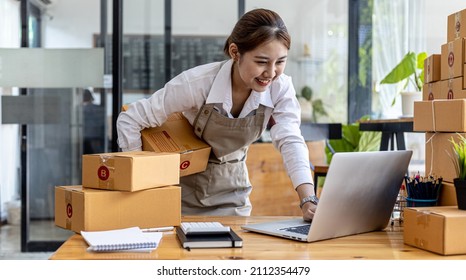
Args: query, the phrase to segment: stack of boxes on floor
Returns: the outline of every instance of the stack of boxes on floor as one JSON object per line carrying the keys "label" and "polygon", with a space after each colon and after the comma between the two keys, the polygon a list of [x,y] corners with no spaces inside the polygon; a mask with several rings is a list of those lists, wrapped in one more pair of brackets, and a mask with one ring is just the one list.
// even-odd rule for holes
{"label": "stack of boxes on floor", "polygon": [[78,233],[82,231],[98,231],[124,228],[136,226],[142,228],[149,228],[171,226],[178,226],[181,221],[181,189],[179,185],[180,177],[204,171],[207,165],[211,148],[195,135],[189,122],[181,114],[171,115],[164,125],[157,128],[146,129],[142,131],[143,151],[133,152],[123,152],[83,155],[82,168],[82,185],[72,186],[55,186],[55,225]]}
{"label": "stack of boxes on floor", "polygon": [[459,254],[466,254],[466,244],[462,242],[466,228],[466,211],[457,210],[456,194],[453,180],[457,177],[454,165],[449,155],[453,155],[451,138],[458,142],[458,132],[466,137],[466,50],[465,46],[466,34],[466,9],[447,16],[447,42],[441,46],[441,54],[430,55],[425,61],[425,83],[423,89],[423,101],[414,102],[414,131],[425,132],[425,171],[426,175],[431,175],[444,178],[438,204],[442,207],[432,207],[406,208],[404,214],[404,243],[444,255]]}
{"label": "stack of boxes on floor", "polygon": [[423,88],[423,101],[415,102],[414,109],[414,131],[426,131],[425,162],[425,171],[426,175],[442,176],[444,184],[442,194],[440,198],[440,205],[456,205],[456,196],[453,184],[453,180],[456,176],[454,165],[449,155],[452,155],[452,146],[449,140],[452,138],[458,141],[457,132],[466,136],[466,79],[464,79],[464,71],[466,59],[464,43],[466,35],[466,9],[448,16],[447,43],[441,46],[441,54],[430,55],[425,61],[425,84]]}

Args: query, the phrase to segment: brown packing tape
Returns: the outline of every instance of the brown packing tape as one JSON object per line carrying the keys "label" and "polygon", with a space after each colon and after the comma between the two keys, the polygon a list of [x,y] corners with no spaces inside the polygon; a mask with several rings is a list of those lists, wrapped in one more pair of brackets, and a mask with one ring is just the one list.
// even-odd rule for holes
{"label": "brown packing tape", "polygon": [[[417,211],[416,214],[416,222],[417,226],[421,226],[424,230],[425,229],[429,226],[430,220],[429,211]],[[414,243],[416,247],[423,248],[428,248],[429,244],[427,240],[419,237],[415,237],[414,239]]]}
{"label": "brown packing tape", "polygon": [[186,151],[182,153],[181,152],[182,158],[182,162],[180,162],[180,172],[185,170],[189,168],[191,165],[192,160],[194,152],[191,150],[187,151]]}
{"label": "brown packing tape", "polygon": [[453,78],[454,73],[454,63],[455,59],[454,54],[454,47],[453,40],[452,42],[448,42],[448,77],[449,79]]}
{"label": "brown packing tape", "polygon": [[115,166],[114,168],[115,163],[114,156],[102,154],[100,156],[100,166],[98,170],[97,169],[97,174],[99,182],[99,187],[104,189],[113,190],[114,188],[114,178]]}
{"label": "brown packing tape", "polygon": [[448,88],[447,99],[454,99],[453,84],[453,79],[449,79],[448,82]]}
{"label": "brown packing tape", "polygon": [[65,201],[65,206],[66,216],[65,227],[66,229],[71,230],[72,222],[72,216],[73,212],[72,203],[72,191],[70,190],[65,190],[65,197],[64,195]]}
{"label": "brown packing tape", "polygon": [[432,100],[431,104],[432,116],[432,124],[433,130],[435,133],[436,129],[435,113],[435,104],[436,100]]}
{"label": "brown packing tape", "polygon": [[431,83],[429,83],[428,86],[429,95],[428,96],[428,100],[434,100],[433,88],[433,84]]}
{"label": "brown packing tape", "polygon": [[416,216],[416,221],[417,225],[423,226],[425,228],[429,226],[430,220],[430,216],[431,212],[429,211],[417,211]]}
{"label": "brown packing tape", "polygon": [[426,61],[426,71],[427,79],[425,79],[425,81],[429,80],[431,78],[431,74],[432,70],[431,69],[432,65],[431,64],[431,60],[429,59],[424,60]]}
{"label": "brown packing tape", "polygon": [[462,13],[459,12],[455,13],[455,38],[458,38],[460,36],[461,26],[461,14]]}

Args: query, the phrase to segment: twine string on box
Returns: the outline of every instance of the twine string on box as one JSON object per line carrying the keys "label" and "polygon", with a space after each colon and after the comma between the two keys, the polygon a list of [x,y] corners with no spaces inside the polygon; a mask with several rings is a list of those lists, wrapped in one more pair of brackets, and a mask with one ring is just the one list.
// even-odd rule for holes
{"label": "twine string on box", "polygon": [[435,107],[434,102],[435,104],[436,100],[432,100],[431,102],[432,116],[432,122],[433,132],[437,131],[436,130],[435,113]]}
{"label": "twine string on box", "polygon": [[430,144],[431,153],[430,160],[430,169],[428,175],[431,176],[433,175],[433,163],[434,153],[433,138],[434,138],[436,134],[434,132],[431,137],[425,142],[428,144]]}

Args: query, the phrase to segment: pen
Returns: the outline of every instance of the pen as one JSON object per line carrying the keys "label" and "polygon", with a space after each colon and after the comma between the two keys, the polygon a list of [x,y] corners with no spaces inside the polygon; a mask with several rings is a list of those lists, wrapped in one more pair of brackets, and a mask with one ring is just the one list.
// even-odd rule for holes
{"label": "pen", "polygon": [[170,227],[165,227],[151,228],[141,229],[142,232],[162,232],[171,231],[175,228],[172,226],[168,226]]}

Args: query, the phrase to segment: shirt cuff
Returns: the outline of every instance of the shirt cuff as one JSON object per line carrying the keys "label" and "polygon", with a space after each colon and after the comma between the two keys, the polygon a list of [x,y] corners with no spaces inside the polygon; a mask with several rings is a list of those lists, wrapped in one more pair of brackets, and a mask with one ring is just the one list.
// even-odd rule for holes
{"label": "shirt cuff", "polygon": [[295,172],[295,174],[291,175],[290,178],[295,189],[302,184],[304,184],[306,183],[314,185],[310,170],[306,172]]}

